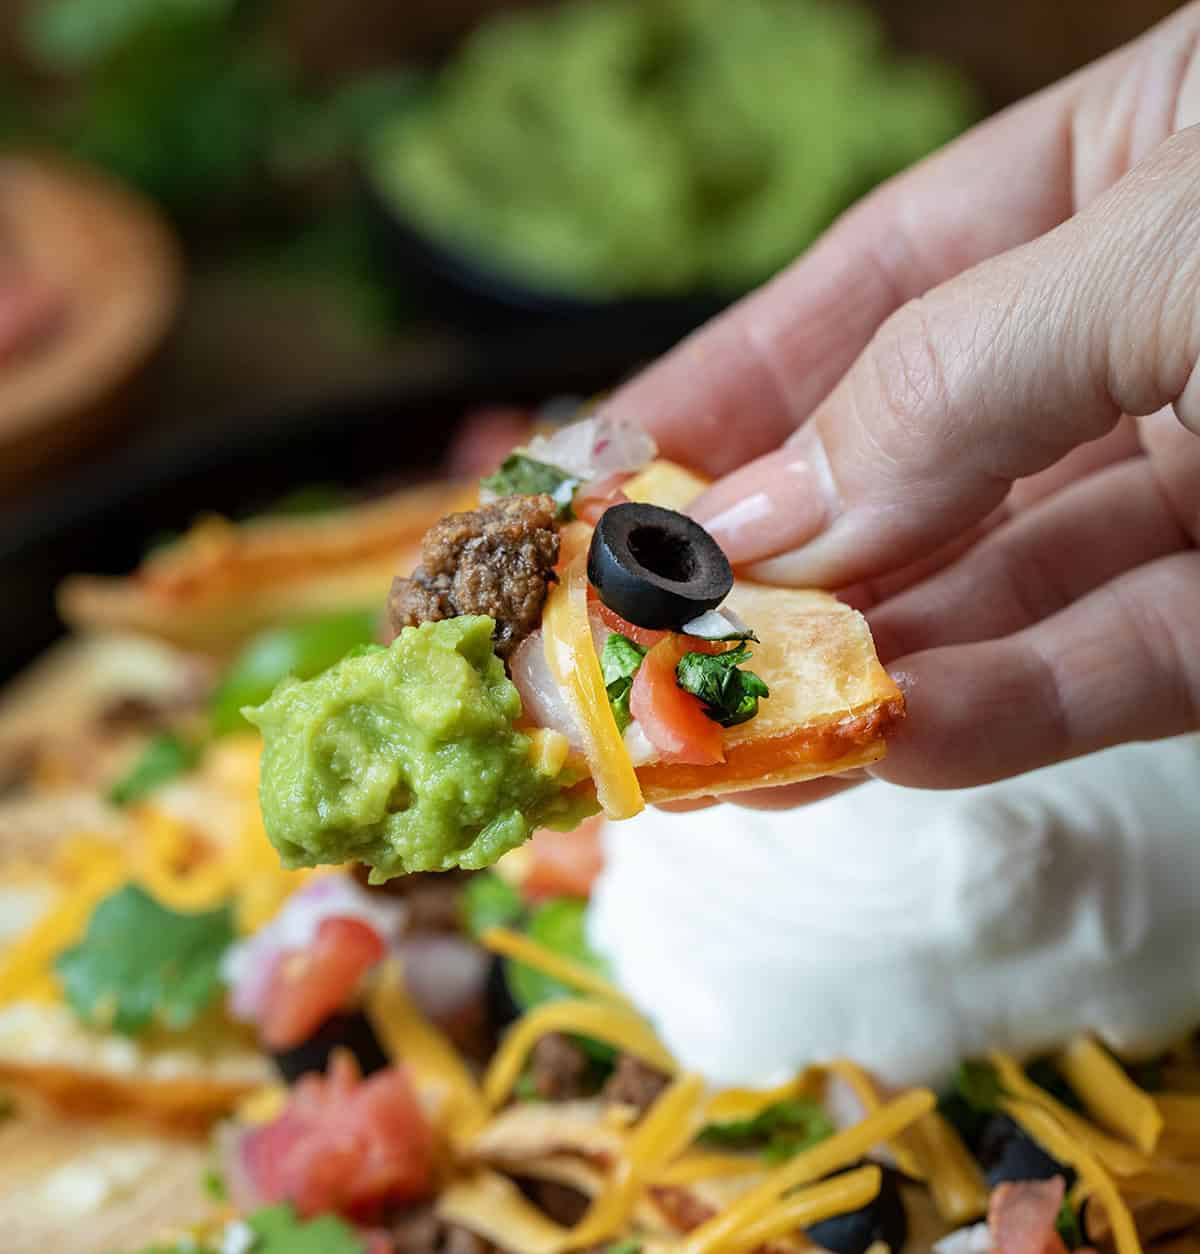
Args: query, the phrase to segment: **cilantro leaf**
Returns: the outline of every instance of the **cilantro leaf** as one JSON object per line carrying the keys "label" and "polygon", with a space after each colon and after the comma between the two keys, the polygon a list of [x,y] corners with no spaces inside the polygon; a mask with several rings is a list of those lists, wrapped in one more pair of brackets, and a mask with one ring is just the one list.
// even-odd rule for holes
{"label": "cilantro leaf", "polygon": [[115,805],[124,806],[139,800],[176,776],[185,772],[195,765],[199,756],[198,750],[172,733],[163,733],[151,740],[131,767],[110,789],[109,798]]}
{"label": "cilantro leaf", "polygon": [[759,699],[770,696],[768,687],[756,673],[738,668],[752,657],[749,649],[744,646],[719,654],[687,653],[678,663],[676,674],[679,686],[704,701],[706,716],[726,727],[737,725],[757,715]]}
{"label": "cilantro leaf", "polygon": [[982,1114],[993,1114],[999,1109],[999,1101],[1004,1092],[996,1069],[989,1063],[977,1061],[964,1061],[955,1074],[954,1082],[955,1090],[971,1109]]}
{"label": "cilantro leaf", "polygon": [[181,914],[165,908],[136,884],[127,884],[97,905],[81,942],[60,954],[55,964],[69,1004],[86,1024],[132,1035],[157,1022],[174,1031],[190,1026],[206,1008],[218,990],[220,960],[234,938],[232,909],[228,904],[206,913]]}
{"label": "cilantro leaf", "polygon": [[364,1241],[353,1227],[334,1215],[326,1214],[307,1222],[300,1219],[290,1205],[284,1204],[259,1210],[246,1221],[257,1239],[253,1247],[253,1254],[364,1254]]}
{"label": "cilantro leaf", "polygon": [[700,1138],[706,1144],[726,1148],[759,1148],[769,1162],[780,1162],[832,1135],[835,1129],[831,1119],[818,1102],[805,1098],[793,1098],[773,1104],[751,1119],[707,1125],[702,1131]]}
{"label": "cilantro leaf", "polygon": [[525,907],[518,890],[501,876],[493,872],[485,871],[470,877],[463,890],[462,905],[464,924],[469,934],[477,939],[490,928],[512,925],[521,919]]}
{"label": "cilantro leaf", "polygon": [[640,667],[647,650],[620,633],[612,633],[606,639],[602,650],[600,662],[607,693],[618,729],[623,733],[632,720],[629,702],[633,679]]}
{"label": "cilantro leaf", "polygon": [[1055,1227],[1057,1232],[1069,1250],[1075,1250],[1084,1243],[1083,1234],[1079,1219],[1069,1201],[1064,1199],[1059,1213],[1056,1219]]}
{"label": "cilantro leaf", "polygon": [[496,473],[481,479],[481,487],[500,496],[549,494],[558,506],[558,516],[562,519],[573,518],[572,504],[575,493],[582,483],[581,479],[559,468],[517,452],[507,457]]}
{"label": "cilantro leaf", "polygon": [[605,1247],[604,1254],[641,1254],[642,1247],[641,1242],[633,1238],[629,1238],[610,1243]]}

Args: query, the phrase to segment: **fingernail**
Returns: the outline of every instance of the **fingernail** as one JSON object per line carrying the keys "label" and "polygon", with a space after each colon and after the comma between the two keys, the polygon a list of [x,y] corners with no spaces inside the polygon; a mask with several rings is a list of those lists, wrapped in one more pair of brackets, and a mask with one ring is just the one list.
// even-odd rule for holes
{"label": "fingernail", "polygon": [[832,482],[825,453],[815,428],[809,424],[777,451],[761,458],[724,479],[695,502],[688,512],[710,532],[734,565],[755,562],[804,545],[825,528],[832,517],[834,504]]}

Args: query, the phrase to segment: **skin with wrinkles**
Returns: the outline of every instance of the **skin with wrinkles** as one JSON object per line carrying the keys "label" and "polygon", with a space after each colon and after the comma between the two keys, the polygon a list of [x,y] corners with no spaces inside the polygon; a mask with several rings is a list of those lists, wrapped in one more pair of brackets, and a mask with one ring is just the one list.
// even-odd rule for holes
{"label": "skin with wrinkles", "polygon": [[[665,453],[722,478],[692,509],[740,567],[759,580],[834,588],[868,612],[881,656],[905,687],[910,716],[873,774],[913,786],[948,787],[980,783],[1122,741],[1177,734],[1200,727],[1200,148],[1200,4],[1193,3],[1128,47],[988,122],[862,201],[785,273],[680,346],[611,399],[609,413],[645,421]],[[771,797],[771,804],[807,799],[804,786]]]}

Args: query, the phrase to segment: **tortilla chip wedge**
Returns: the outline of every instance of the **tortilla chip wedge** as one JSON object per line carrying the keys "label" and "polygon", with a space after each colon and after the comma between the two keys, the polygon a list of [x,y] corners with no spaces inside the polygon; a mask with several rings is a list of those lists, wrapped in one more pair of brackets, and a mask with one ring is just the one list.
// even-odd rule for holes
{"label": "tortilla chip wedge", "polygon": [[343,609],[382,606],[394,574],[417,560],[421,536],[440,516],[472,505],[475,490],[447,481],[406,488],[374,501],[313,516],[267,516],[237,524],[215,517],[200,521],[181,540],[148,556],[130,577],[77,576],[65,580],[59,592],[59,610],[66,622],[76,628],[137,631],[192,648],[218,653],[230,650],[252,631],[285,619]]}
{"label": "tortilla chip wedge", "polygon": [[738,582],[727,603],[756,630],[762,642],[752,646],[752,668],[768,684],[771,696],[760,703],[758,716],[725,732],[726,762],[712,767],[657,763],[641,766],[637,772],[646,800],[651,803],[722,794],[807,780],[868,765],[884,757],[886,735],[904,715],[903,695],[879,662],[864,616],[823,592],[785,589]]}

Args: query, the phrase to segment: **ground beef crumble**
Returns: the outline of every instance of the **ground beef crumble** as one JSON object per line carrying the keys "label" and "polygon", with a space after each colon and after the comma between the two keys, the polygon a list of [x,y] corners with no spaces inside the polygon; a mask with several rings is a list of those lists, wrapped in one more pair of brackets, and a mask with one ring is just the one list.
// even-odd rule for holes
{"label": "ground beef crumble", "polygon": [[602,1090],[602,1096],[609,1101],[634,1107],[640,1112],[647,1110],[665,1089],[669,1081],[666,1076],[629,1054],[620,1054],[615,1069]]}
{"label": "ground beef crumble", "polygon": [[530,1062],[530,1075],[533,1089],[540,1099],[550,1101],[570,1100],[587,1096],[592,1089],[589,1085],[589,1060],[583,1049],[566,1035],[561,1033],[550,1033],[540,1038],[532,1050]]}
{"label": "ground beef crumble", "polygon": [[495,647],[501,657],[508,658],[522,640],[540,625],[542,610],[559,551],[555,501],[544,495],[507,497],[473,511],[453,514],[439,521],[426,534],[422,543],[422,561],[410,577],[398,576],[393,583],[388,603],[389,623],[397,634],[403,627],[470,614],[490,615],[496,620]]}

